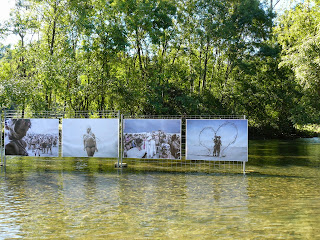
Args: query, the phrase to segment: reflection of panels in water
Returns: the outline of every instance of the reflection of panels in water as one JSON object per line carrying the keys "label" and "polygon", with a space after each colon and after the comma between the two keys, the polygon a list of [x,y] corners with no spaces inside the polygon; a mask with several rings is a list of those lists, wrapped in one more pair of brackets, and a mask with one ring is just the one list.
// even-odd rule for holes
{"label": "reflection of panels in water", "polygon": [[[185,178],[185,206],[185,210],[193,212],[195,216],[201,216],[201,218],[210,217],[222,217],[223,219],[227,219],[229,213],[231,217],[236,215],[240,222],[248,213],[248,178],[238,175],[229,175],[225,176],[219,175],[218,176],[212,175],[200,175],[196,177],[192,175],[186,175]],[[201,210],[206,209],[210,211],[204,212]],[[197,211],[201,211],[200,215]]]}

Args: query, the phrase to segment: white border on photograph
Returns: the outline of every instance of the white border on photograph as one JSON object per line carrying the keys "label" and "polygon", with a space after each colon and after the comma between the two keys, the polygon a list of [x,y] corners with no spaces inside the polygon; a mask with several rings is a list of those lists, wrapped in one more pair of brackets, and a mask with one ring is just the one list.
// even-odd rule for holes
{"label": "white border on photograph", "polygon": [[[22,150],[29,155],[16,154],[18,155],[9,155],[5,153],[6,156],[15,156],[38,157],[59,157],[59,119],[34,118],[23,118],[25,120],[30,120],[31,126],[26,133],[26,135],[21,139],[28,145]],[[10,134],[14,136],[15,134],[13,128],[15,127],[10,125],[13,120],[18,120],[23,119],[21,118],[5,118],[5,133],[4,146],[10,143],[9,136]],[[56,140],[56,145],[53,141]],[[22,149],[20,146],[20,152]]]}
{"label": "white border on photograph", "polygon": [[[186,119],[186,136],[185,134],[186,144],[185,148],[186,150],[186,160],[198,160],[217,161],[234,161],[247,162],[248,160],[248,120],[246,119]],[[242,158],[241,160],[237,159],[225,159],[222,157],[216,158],[214,159],[209,156],[200,158],[199,159],[189,158],[188,153],[188,121],[213,121],[211,122],[218,121],[225,122],[244,121],[246,124],[246,158],[243,160]],[[213,127],[211,126],[213,125],[210,126],[209,123],[207,127]],[[206,127],[203,127],[203,129],[206,128]]]}
{"label": "white border on photograph", "polygon": [[[83,141],[83,137],[86,133],[89,126],[92,130],[92,131],[96,138],[98,151],[94,151],[93,157],[104,158],[119,158],[119,118],[77,118],[71,118],[67,119],[63,119],[62,128],[62,157],[89,157],[87,152],[84,151]],[[72,137],[72,132],[76,132],[76,136],[74,140],[77,144],[68,148],[65,146],[72,144],[71,135]],[[108,147],[104,144],[108,144],[110,145],[115,144],[114,148],[111,146]],[[70,128],[73,130],[66,130],[66,128]],[[101,143],[105,143],[101,146]],[[110,139],[110,134],[112,135]],[[67,142],[64,141],[67,139]]]}
{"label": "white border on photograph", "polygon": [[[157,157],[153,158],[149,158],[147,157],[142,159],[159,159],[176,160],[180,160],[182,156],[181,155],[182,146],[181,148],[182,140],[182,123],[181,119],[153,119],[137,118],[135,119],[123,119],[123,126],[122,147],[122,155],[125,151],[124,138],[126,134],[145,134],[153,132],[160,131],[158,130],[164,131],[164,127],[158,127],[162,124],[166,126],[166,128],[170,129],[170,128],[167,123],[170,121],[178,121],[179,128],[179,132],[166,132],[164,133],[171,134],[179,134],[179,146],[180,144],[179,152],[180,150],[179,158],[175,159],[167,158],[159,158]],[[136,131],[135,129],[134,131],[132,127],[129,127],[132,129],[127,130],[127,126],[126,122],[132,121],[141,122],[141,128],[137,127]],[[160,124],[147,127],[147,122],[160,122]],[[125,157],[123,156],[123,158],[135,158],[139,159],[139,157]]]}

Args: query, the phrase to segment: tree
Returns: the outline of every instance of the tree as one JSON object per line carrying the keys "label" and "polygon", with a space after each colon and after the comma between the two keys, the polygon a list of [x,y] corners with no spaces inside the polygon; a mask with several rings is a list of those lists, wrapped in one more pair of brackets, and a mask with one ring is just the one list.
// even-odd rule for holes
{"label": "tree", "polygon": [[[293,9],[288,11],[282,16],[280,18],[279,24],[276,26],[275,31],[278,40],[282,48],[282,60],[278,66],[285,68],[290,68],[293,72],[295,76],[295,80],[300,84],[305,95],[302,104],[305,106],[306,110],[314,120],[318,119],[319,115],[320,105],[318,104],[320,96],[320,83],[319,79],[320,75],[320,63],[319,56],[320,46],[319,42],[320,38],[319,26],[320,16],[320,6],[318,1],[306,1],[308,2],[299,4]],[[302,119],[310,121],[310,117],[298,117],[300,124]]]}

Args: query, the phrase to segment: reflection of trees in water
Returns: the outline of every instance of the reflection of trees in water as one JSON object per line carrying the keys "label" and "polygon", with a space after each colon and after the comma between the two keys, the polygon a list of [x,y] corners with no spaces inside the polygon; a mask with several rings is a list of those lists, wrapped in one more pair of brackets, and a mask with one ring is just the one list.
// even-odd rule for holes
{"label": "reflection of trees in water", "polygon": [[[199,144],[208,150],[207,155],[210,156],[214,146],[213,141],[213,139],[217,137],[220,134],[222,140],[224,137],[222,133],[223,133],[223,128],[228,127],[230,127],[229,126],[233,128],[234,137],[229,141],[225,147],[221,149],[220,154],[221,152],[221,156],[225,156],[225,152],[229,147],[231,145],[235,143],[237,139],[238,135],[238,130],[237,126],[233,123],[228,121],[221,124],[220,124],[218,128],[215,131],[215,128],[211,127],[206,127],[201,130],[199,134]],[[211,137],[212,133],[214,133],[215,134]],[[218,134],[219,130],[221,132]]]}
{"label": "reflection of trees in water", "polygon": [[304,139],[296,139],[292,140],[255,140],[250,142],[250,165],[261,166],[305,166],[319,168],[320,164],[318,160],[320,155],[320,146],[318,142],[310,143],[311,139],[306,140]]}

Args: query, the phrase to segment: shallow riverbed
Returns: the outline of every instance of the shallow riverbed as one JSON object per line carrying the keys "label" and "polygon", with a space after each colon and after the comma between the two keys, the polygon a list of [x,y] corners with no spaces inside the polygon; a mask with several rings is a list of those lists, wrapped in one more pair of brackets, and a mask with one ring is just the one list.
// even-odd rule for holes
{"label": "shallow riverbed", "polygon": [[173,239],[320,239],[320,139],[315,138],[287,141],[249,141],[249,161],[246,167],[249,171],[245,176],[241,173],[233,173],[182,171],[159,171],[147,169],[138,171],[130,169],[117,170],[102,161],[96,161],[72,159],[67,161],[55,161],[45,160],[35,161],[7,158],[7,169],[2,168],[0,176],[0,239]]}

